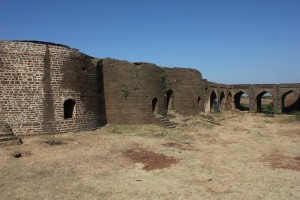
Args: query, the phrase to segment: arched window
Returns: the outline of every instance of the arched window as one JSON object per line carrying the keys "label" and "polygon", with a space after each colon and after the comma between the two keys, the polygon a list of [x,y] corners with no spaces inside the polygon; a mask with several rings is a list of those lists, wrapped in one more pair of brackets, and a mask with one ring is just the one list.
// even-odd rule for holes
{"label": "arched window", "polygon": [[157,106],[158,100],[156,97],[152,99],[152,111],[155,115],[156,114],[158,110]]}
{"label": "arched window", "polygon": [[73,116],[74,108],[76,103],[75,100],[71,99],[69,99],[65,101],[64,104],[64,119],[72,118]]}

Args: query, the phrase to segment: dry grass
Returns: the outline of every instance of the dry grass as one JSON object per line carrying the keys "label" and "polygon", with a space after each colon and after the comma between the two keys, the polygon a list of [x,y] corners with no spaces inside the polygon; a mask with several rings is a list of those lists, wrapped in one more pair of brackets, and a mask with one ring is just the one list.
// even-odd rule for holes
{"label": "dry grass", "polygon": [[[173,120],[180,124],[177,129],[167,129],[153,125],[142,126],[108,125],[93,132],[71,133],[57,135],[26,137],[22,146],[0,147],[0,199],[146,199],[300,199],[300,159],[300,122],[288,120],[289,116],[284,115],[268,118],[260,114],[242,113],[227,113],[213,116],[214,121],[221,125],[212,124],[203,114],[191,117],[176,116]],[[146,165],[150,165],[158,163],[162,167],[145,170]],[[128,158],[124,152],[145,152]],[[164,159],[177,159],[170,165],[164,165]],[[22,154],[21,158],[15,158],[16,153]]]}

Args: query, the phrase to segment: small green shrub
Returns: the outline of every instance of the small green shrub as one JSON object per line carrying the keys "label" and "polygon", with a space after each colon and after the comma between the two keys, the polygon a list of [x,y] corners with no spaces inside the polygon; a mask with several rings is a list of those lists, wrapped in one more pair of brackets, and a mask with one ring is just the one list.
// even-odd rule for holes
{"label": "small green shrub", "polygon": [[122,88],[122,92],[124,97],[127,98],[129,94],[128,86],[124,85]]}
{"label": "small green shrub", "polygon": [[268,106],[264,105],[262,105],[261,109],[261,113],[263,113],[267,116],[270,117],[274,117],[275,112],[275,108],[273,107]]}

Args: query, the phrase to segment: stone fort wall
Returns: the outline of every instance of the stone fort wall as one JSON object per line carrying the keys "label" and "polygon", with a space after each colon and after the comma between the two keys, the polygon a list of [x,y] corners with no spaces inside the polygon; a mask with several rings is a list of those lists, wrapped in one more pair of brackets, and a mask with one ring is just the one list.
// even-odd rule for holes
{"label": "stone fort wall", "polygon": [[120,61],[108,58],[101,61],[101,65],[103,69],[104,89],[107,120],[108,123],[127,124],[153,123],[155,119],[154,120],[152,109],[152,100],[157,97],[157,106],[161,113],[164,109],[164,91],[163,82],[161,77],[162,69],[153,64],[143,63],[131,63],[124,61]]}
{"label": "stone fort wall", "polygon": [[[11,41],[0,41],[0,121],[10,126],[15,134],[19,135],[24,134],[28,135],[33,134],[65,132],[72,131],[90,130],[106,123],[105,111],[103,93],[103,84],[101,89],[99,73],[100,67],[95,64],[92,58],[66,46],[49,43],[33,42]],[[72,116],[65,117],[64,109],[73,109]],[[64,104],[67,100],[72,104],[65,108]]]}
{"label": "stone fort wall", "polygon": [[194,115],[199,113],[202,109],[203,105],[203,101],[205,98],[203,91],[204,84],[203,82],[201,73],[198,71],[193,69],[177,68],[164,68],[165,72],[165,78],[166,86],[165,91],[171,90],[172,92],[173,98],[171,103],[173,103],[171,106],[175,111],[182,115]]}
{"label": "stone fort wall", "polygon": [[8,125],[16,135],[27,135],[49,133],[71,132],[95,129],[107,123],[120,124],[148,124],[157,122],[156,114],[167,116],[171,110],[183,115],[194,115],[200,112],[212,112],[213,105],[217,102],[220,106],[220,111],[238,110],[243,92],[249,94],[249,112],[255,112],[259,110],[263,94],[270,92],[275,105],[279,112],[296,109],[300,110],[300,84],[227,85],[210,82],[203,78],[199,71],[192,69],[159,67],[154,64],[146,63],[131,63],[110,58],[102,59],[93,58],[67,46],[45,42],[29,41],[0,41],[0,124]]}
{"label": "stone fort wall", "polygon": [[[107,119],[108,123],[136,124],[143,123],[152,123],[156,121],[153,115],[157,109],[157,114],[166,116],[168,111],[168,105],[169,103],[171,108],[183,115],[190,115],[197,114],[200,109],[201,90],[200,89],[202,81],[201,74],[197,70],[177,68],[162,68],[150,63],[130,63],[126,61],[121,61],[108,58],[101,61],[101,65],[103,69],[104,88]],[[171,96],[172,100],[168,97],[168,91],[172,92]]]}

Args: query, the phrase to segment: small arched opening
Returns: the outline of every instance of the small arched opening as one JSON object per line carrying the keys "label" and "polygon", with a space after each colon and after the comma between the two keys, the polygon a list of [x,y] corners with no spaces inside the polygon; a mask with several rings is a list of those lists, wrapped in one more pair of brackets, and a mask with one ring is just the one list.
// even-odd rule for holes
{"label": "small arched opening", "polygon": [[168,110],[172,110],[174,108],[173,105],[173,90],[170,90],[166,91],[166,109]]}
{"label": "small arched opening", "polygon": [[234,95],[234,99],[235,109],[242,111],[249,111],[249,95],[242,91],[238,92],[238,93]]}
{"label": "small arched opening", "polygon": [[266,91],[262,91],[264,92],[259,93],[256,98],[257,104],[257,111],[259,112],[263,112],[270,113],[274,111],[274,102],[272,98],[272,94]]}
{"label": "small arched opening", "polygon": [[227,96],[226,105],[226,110],[232,110],[232,95],[230,91]]}
{"label": "small arched opening", "polygon": [[210,111],[214,113],[215,112],[219,112],[219,104],[216,93],[214,92],[216,91],[212,91],[211,95],[210,96]]}
{"label": "small arched opening", "polygon": [[199,95],[197,99],[198,111],[202,110],[201,109],[201,97]]}
{"label": "small arched opening", "polygon": [[74,108],[76,103],[75,100],[71,99],[69,99],[65,101],[64,104],[64,119],[72,118],[73,116]]}
{"label": "small arched opening", "polygon": [[300,111],[300,95],[298,95],[292,90],[290,90],[282,95],[282,112],[285,113],[290,113]]}
{"label": "small arched opening", "polygon": [[225,95],[223,91],[222,91],[220,95],[220,109],[221,111],[225,111],[226,110]]}
{"label": "small arched opening", "polygon": [[152,99],[152,112],[155,114],[159,113],[158,112],[158,100],[156,97]]}
{"label": "small arched opening", "polygon": [[201,99],[200,95],[197,99],[198,106],[200,106]]}

